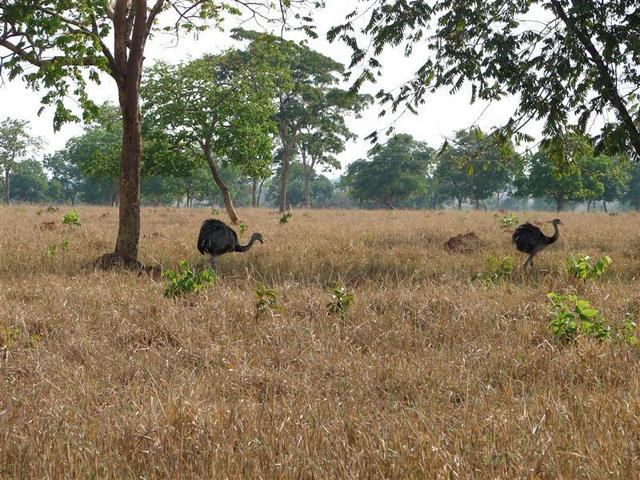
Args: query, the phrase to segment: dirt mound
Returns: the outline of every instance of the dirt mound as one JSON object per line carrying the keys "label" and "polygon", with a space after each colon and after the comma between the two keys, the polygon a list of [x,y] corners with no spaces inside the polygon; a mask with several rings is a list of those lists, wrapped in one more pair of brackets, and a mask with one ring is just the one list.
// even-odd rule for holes
{"label": "dirt mound", "polygon": [[39,226],[40,230],[44,231],[47,230],[56,230],[57,226],[55,221],[43,221]]}
{"label": "dirt mound", "polygon": [[480,248],[482,243],[474,231],[464,234],[460,234],[450,238],[444,245],[444,248],[452,252],[461,253],[470,253]]}

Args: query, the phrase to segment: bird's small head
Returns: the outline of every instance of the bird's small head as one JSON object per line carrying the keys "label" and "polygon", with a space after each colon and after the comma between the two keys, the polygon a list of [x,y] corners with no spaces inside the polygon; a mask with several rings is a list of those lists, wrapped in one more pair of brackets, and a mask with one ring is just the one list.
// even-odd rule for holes
{"label": "bird's small head", "polygon": [[554,225],[564,225],[562,221],[560,219],[556,218],[546,223],[550,223]]}
{"label": "bird's small head", "polygon": [[252,236],[252,241],[259,241],[262,245],[264,242],[263,243],[263,238],[261,234],[262,233],[254,233]]}

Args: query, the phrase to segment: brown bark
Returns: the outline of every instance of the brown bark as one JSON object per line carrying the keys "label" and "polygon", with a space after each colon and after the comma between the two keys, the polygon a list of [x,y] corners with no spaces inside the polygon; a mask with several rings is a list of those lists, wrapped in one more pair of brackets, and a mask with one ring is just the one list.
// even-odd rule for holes
{"label": "brown bark", "polygon": [[256,207],[256,203],[257,185],[257,181],[254,177],[254,179],[252,179],[252,207],[254,208]]}
{"label": "brown bark", "polygon": [[217,165],[211,153],[211,151],[208,145],[204,144],[203,146],[203,152],[211,170],[215,182],[221,192],[226,209],[232,223],[234,224],[238,223],[239,219],[233,205],[229,190],[219,173]]}

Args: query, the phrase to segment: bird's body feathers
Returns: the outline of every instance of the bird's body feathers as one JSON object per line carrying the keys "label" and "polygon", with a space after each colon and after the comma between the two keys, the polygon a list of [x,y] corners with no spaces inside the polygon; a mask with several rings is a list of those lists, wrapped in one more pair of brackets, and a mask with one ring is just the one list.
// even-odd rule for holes
{"label": "bird's body feathers", "polygon": [[538,227],[528,222],[517,227],[512,236],[512,240],[518,251],[529,254],[527,261],[525,263],[525,267],[529,264],[533,265],[533,257],[548,246],[556,241],[559,237],[559,232],[558,225],[563,223],[559,219],[555,219],[549,223],[552,223],[554,228],[554,235],[550,237],[546,236]]}
{"label": "bird's body feathers", "polygon": [[197,246],[198,251],[202,254],[209,253],[212,257],[212,265],[215,265],[215,257],[231,252],[244,252],[250,249],[255,241],[263,242],[262,237],[260,233],[254,233],[251,238],[248,244],[244,245],[239,244],[236,232],[222,221],[215,219],[208,219],[203,222],[199,234]]}

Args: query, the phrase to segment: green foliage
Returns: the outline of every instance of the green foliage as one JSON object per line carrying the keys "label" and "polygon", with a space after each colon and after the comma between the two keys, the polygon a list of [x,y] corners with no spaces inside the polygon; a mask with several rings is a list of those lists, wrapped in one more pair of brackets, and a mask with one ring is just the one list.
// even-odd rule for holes
{"label": "green foliage", "polygon": [[514,227],[518,225],[520,221],[518,217],[514,214],[513,213],[509,213],[509,214],[499,219],[499,222],[502,228],[507,229],[513,228]]}
{"label": "green foliage", "polygon": [[187,261],[181,260],[180,265],[181,272],[168,269],[163,272],[163,276],[170,281],[165,290],[164,296],[170,298],[176,298],[186,294],[198,291],[213,284],[216,278],[215,272],[209,267],[198,273],[194,273]]}
{"label": "green foliage", "polygon": [[62,224],[68,225],[81,226],[78,213],[74,210],[71,210],[71,211],[64,213],[62,220]]}
{"label": "green foliage", "polygon": [[347,188],[350,195],[359,202],[366,204],[381,204],[390,208],[395,208],[401,202],[410,200],[425,193],[427,189],[427,175],[433,151],[424,143],[415,141],[411,135],[403,134],[398,134],[388,140],[385,145],[379,145],[367,152],[372,161],[358,160],[350,164],[342,180],[342,184]]}
{"label": "green foliage", "polygon": [[491,255],[486,258],[484,271],[480,273],[476,273],[472,275],[472,281],[478,280],[491,283],[497,283],[510,277],[513,271],[513,258],[509,256],[501,258]]}
{"label": "green foliage", "polygon": [[290,212],[284,212],[286,213],[282,214],[279,220],[280,225],[281,224],[285,224],[288,223],[289,219],[292,217],[292,213]]}
{"label": "green foliage", "polygon": [[280,312],[284,310],[278,301],[278,292],[265,286],[264,284],[258,283],[254,291],[257,298],[256,305],[256,310],[255,317],[257,318],[267,311],[274,312]]}
{"label": "green foliage", "polygon": [[[42,142],[40,138],[33,136],[29,133],[29,122],[10,118],[6,118],[0,124],[0,179],[4,192],[4,201],[9,203],[11,194],[9,186],[13,187],[13,181],[7,182],[7,177],[9,177],[31,151],[42,145]],[[23,171],[30,180],[35,176],[28,173],[33,173],[35,167],[40,166],[40,175],[36,175],[40,184],[44,181],[46,185],[46,178],[42,172],[41,164],[31,159],[28,171]],[[39,187],[31,188],[31,197],[26,195],[20,200],[35,201],[39,201],[41,198],[30,198],[35,194],[41,193]],[[0,19],[2,17],[0,8]],[[0,63],[0,72],[2,67]]]}
{"label": "green foliage", "polygon": [[347,291],[345,287],[338,283],[337,282],[330,291],[332,295],[332,300],[326,305],[330,314],[342,316],[355,304],[355,293]]}
{"label": "green foliage", "polygon": [[566,263],[566,269],[569,274],[578,279],[585,280],[591,280],[601,277],[612,261],[609,256],[604,256],[593,264],[590,256],[579,254],[570,257]]}
{"label": "green foliage", "polygon": [[[288,176],[287,203],[295,207],[303,207],[305,204],[305,168],[303,164],[296,162],[292,162],[289,167]],[[308,175],[310,203],[314,206],[319,207],[328,207],[334,191],[334,185],[326,176],[312,172]],[[278,168],[273,176],[269,181],[265,197],[270,202],[277,205],[279,192],[281,181],[282,169]]]}
{"label": "green foliage", "polygon": [[547,295],[552,303],[553,311],[551,312],[552,318],[549,323],[552,333],[556,339],[565,344],[569,344],[574,342],[578,336],[586,336],[595,338],[599,340],[604,340],[612,338],[612,327],[607,324],[605,320],[597,309],[593,308],[587,300],[581,299],[574,295],[563,295],[551,292]]}
{"label": "green foliage", "polygon": [[519,166],[519,158],[516,154],[510,142],[504,142],[496,135],[486,135],[478,128],[457,131],[454,138],[447,141],[437,156],[438,164],[432,176],[436,182],[439,196],[444,199],[456,199],[459,207],[465,198],[472,200],[476,208],[480,208],[480,201],[498,193],[507,191]]}
{"label": "green foliage", "polygon": [[0,329],[0,351],[6,351],[10,350],[13,345],[15,341],[20,335],[21,332],[19,328],[15,326],[10,326],[1,328]]}
{"label": "green foliage", "polygon": [[[627,140],[640,155],[640,135],[633,119],[633,97],[627,98],[627,86],[640,84],[640,74],[635,56],[620,53],[637,51],[636,16],[632,14],[627,0],[566,2],[558,0],[545,1],[507,2],[500,0],[461,3],[454,0],[395,2],[366,0],[358,3],[342,22],[329,30],[327,38],[341,40],[352,49],[352,69],[359,71],[352,88],[357,89],[367,82],[376,83],[387,63],[380,60],[392,47],[417,61],[412,68],[413,76],[396,88],[380,90],[376,97],[393,113],[406,107],[412,111],[425,102],[433,91],[444,88],[454,94],[464,86],[470,86],[471,101],[481,100],[492,102],[515,95],[519,98],[519,106],[502,130],[508,133],[517,132],[532,119],[545,119],[545,133],[552,133],[563,127],[574,114],[583,131],[592,119],[614,108]],[[528,21],[535,17],[544,21]]]}
{"label": "green foliage", "polygon": [[240,223],[239,228],[240,233],[241,235],[245,233],[247,231],[248,227],[245,223]]}

